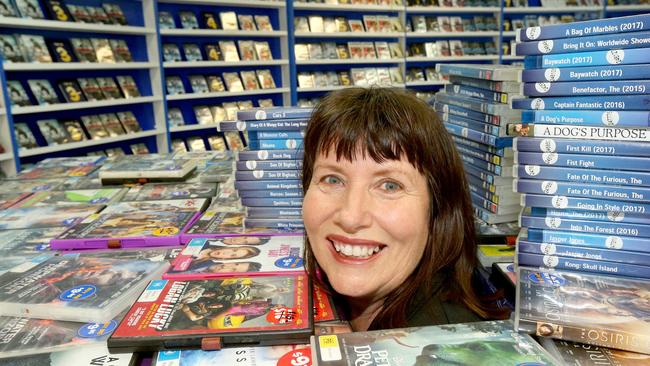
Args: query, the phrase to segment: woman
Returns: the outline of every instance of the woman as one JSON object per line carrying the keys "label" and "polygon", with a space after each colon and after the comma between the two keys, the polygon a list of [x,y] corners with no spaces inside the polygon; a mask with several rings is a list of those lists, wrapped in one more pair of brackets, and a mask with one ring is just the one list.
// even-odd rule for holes
{"label": "woman", "polygon": [[473,212],[461,162],[452,141],[430,107],[405,90],[349,88],[326,96],[313,112],[306,132],[302,182],[304,191],[303,215],[307,234],[305,254],[307,270],[319,285],[332,291],[343,303],[353,329],[357,331],[399,327],[477,321],[492,314],[480,303],[472,285],[476,261]]}

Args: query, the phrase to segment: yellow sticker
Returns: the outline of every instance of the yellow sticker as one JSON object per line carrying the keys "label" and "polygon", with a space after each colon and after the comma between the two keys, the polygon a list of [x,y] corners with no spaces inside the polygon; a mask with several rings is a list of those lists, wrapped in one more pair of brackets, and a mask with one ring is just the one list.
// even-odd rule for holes
{"label": "yellow sticker", "polygon": [[178,228],[174,227],[165,227],[163,228],[159,228],[154,230],[153,233],[154,236],[169,236],[173,235],[178,234],[179,230]]}
{"label": "yellow sticker", "polygon": [[319,343],[321,348],[330,348],[334,347],[338,348],[338,339],[336,335],[326,335],[324,336],[319,336]]}

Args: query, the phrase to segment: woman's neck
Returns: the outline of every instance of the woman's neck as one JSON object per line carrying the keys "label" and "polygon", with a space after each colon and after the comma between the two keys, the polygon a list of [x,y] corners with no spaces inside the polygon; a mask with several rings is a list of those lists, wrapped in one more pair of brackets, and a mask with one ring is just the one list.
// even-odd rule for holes
{"label": "woman's neck", "polygon": [[347,300],[350,313],[350,324],[353,331],[367,331],[374,319],[381,309],[383,303],[383,299],[378,301],[370,302],[364,300],[348,298]]}

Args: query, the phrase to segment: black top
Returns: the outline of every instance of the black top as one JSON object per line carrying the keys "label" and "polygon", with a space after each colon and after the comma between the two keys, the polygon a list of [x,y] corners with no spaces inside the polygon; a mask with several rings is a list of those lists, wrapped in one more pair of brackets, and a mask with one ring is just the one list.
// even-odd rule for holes
{"label": "black top", "polygon": [[[475,322],[482,321],[482,319],[463,304],[450,301],[444,301],[441,297],[441,291],[443,283],[450,280],[447,276],[439,275],[434,279],[432,287],[431,296],[427,297],[424,295],[424,291],[418,292],[410,307],[407,311],[406,317],[407,323],[406,327],[410,327],[436,325]],[[369,330],[382,329],[373,323],[370,325]]]}

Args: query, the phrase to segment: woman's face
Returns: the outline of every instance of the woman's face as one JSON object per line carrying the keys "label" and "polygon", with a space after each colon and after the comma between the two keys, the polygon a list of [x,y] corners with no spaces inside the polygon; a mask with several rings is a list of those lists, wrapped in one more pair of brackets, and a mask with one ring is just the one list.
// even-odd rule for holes
{"label": "woman's face", "polygon": [[315,256],[335,290],[343,295],[372,302],[382,298],[403,283],[416,267],[423,253],[428,235],[429,197],[426,180],[407,160],[387,161],[380,164],[369,158],[363,158],[359,152],[355,161],[337,160],[334,151],[326,156],[320,155],[315,160],[312,179],[304,197],[303,210],[305,227]]}
{"label": "woman's face", "polygon": [[245,248],[218,248],[220,249],[215,249],[210,252],[210,257],[217,259],[233,259],[244,258],[248,254],[248,250]]}

